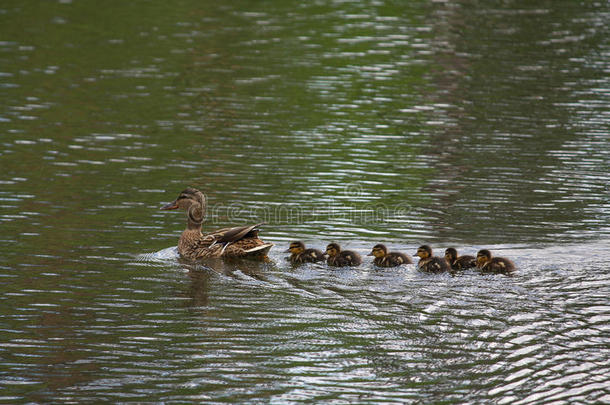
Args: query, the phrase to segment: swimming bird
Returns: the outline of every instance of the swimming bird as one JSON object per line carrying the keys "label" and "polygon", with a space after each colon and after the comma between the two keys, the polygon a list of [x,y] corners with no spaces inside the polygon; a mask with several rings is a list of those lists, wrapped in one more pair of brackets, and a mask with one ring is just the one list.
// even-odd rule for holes
{"label": "swimming bird", "polygon": [[475,257],[470,255],[466,255],[458,256],[458,253],[456,249],[452,247],[446,249],[444,255],[445,259],[453,270],[462,270],[476,267],[476,262]]}
{"label": "swimming bird", "polygon": [[376,244],[372,249],[371,253],[367,255],[375,257],[373,261],[376,266],[381,267],[394,267],[399,266],[403,264],[409,264],[413,261],[406,255],[402,253],[396,252],[388,252],[386,246],[382,244]]}
{"label": "swimming bird", "polygon": [[477,254],[476,260],[477,268],[484,273],[503,274],[509,275],[516,270],[516,267],[512,261],[506,258],[502,257],[493,257],[490,251],[486,249],[481,249]]}
{"label": "swimming bird", "polygon": [[289,247],[286,251],[292,254],[287,258],[291,263],[296,264],[321,261],[325,259],[325,254],[319,250],[311,248],[306,249],[304,243],[300,241],[295,241],[290,243]]}
{"label": "swimming bird", "polygon": [[420,257],[418,264],[418,269],[422,271],[427,272],[438,273],[447,271],[450,269],[448,264],[444,258],[437,257],[432,255],[432,249],[427,245],[421,245],[417,250],[416,255]]}
{"label": "swimming bird", "polygon": [[264,258],[273,244],[262,241],[258,236],[259,228],[263,223],[243,226],[219,229],[202,235],[202,224],[205,216],[206,200],[202,192],[194,188],[189,187],[182,191],[176,200],[163,206],[162,210],[184,209],[187,213],[187,226],[181,235],[178,244],[178,252],[182,257],[193,260],[204,258],[231,257],[253,257]]}
{"label": "swimming bird", "polygon": [[331,266],[341,267],[350,266],[357,266],[361,264],[362,260],[359,254],[355,252],[347,250],[342,251],[340,245],[336,243],[330,243],[326,249],[326,253],[328,256],[327,260],[327,264]]}

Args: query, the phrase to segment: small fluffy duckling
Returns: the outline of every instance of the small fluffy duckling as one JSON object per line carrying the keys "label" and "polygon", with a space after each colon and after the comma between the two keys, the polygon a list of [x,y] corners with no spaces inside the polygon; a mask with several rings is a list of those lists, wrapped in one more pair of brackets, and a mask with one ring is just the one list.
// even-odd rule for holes
{"label": "small fluffy duckling", "polygon": [[406,255],[402,253],[396,252],[388,252],[386,246],[382,244],[378,244],[373,247],[371,253],[367,255],[375,257],[373,261],[376,266],[381,267],[394,267],[399,266],[403,264],[411,264],[412,260]]}
{"label": "small fluffy duckling", "polygon": [[362,260],[359,254],[355,252],[347,250],[342,251],[340,246],[336,243],[332,243],[327,246],[326,251],[326,255],[328,255],[327,264],[331,266],[341,267],[350,266],[357,266],[361,264]]}
{"label": "small fluffy duckling", "polygon": [[300,241],[295,241],[290,243],[289,248],[285,251],[292,254],[287,258],[291,263],[295,264],[310,263],[319,261],[324,260],[325,256],[321,251],[313,248],[307,249],[306,248],[304,243]]}
{"label": "small fluffy duckling", "polygon": [[442,258],[432,255],[432,249],[427,245],[421,245],[417,250],[416,255],[420,257],[418,264],[418,269],[421,271],[436,273],[444,272],[450,270],[448,263]]}
{"label": "small fluffy duckling", "polygon": [[456,249],[451,247],[446,249],[444,255],[445,259],[453,270],[462,270],[476,267],[476,262],[475,257],[470,255],[466,255],[458,256],[458,253]]}
{"label": "small fluffy duckling", "polygon": [[504,274],[510,274],[516,270],[514,263],[510,260],[506,258],[500,257],[493,257],[490,251],[486,249],[482,249],[477,253],[476,262],[478,269],[485,273]]}

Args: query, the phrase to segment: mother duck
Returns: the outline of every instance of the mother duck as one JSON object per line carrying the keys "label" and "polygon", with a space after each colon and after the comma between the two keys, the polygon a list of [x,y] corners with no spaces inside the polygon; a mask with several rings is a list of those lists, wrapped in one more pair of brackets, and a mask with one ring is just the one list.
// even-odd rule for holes
{"label": "mother duck", "polygon": [[205,215],[206,201],[204,194],[197,189],[189,187],[182,191],[176,200],[163,206],[162,210],[184,209],[187,213],[187,226],[181,235],[178,244],[178,252],[182,257],[193,260],[205,258],[232,258],[243,257],[264,258],[273,244],[262,241],[258,236],[258,227],[263,223],[238,227],[226,228],[203,234],[201,230]]}

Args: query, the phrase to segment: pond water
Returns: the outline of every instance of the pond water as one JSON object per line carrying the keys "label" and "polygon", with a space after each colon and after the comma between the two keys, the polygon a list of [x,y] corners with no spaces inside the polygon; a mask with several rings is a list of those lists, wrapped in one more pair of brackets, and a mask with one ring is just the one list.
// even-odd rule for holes
{"label": "pond water", "polygon": [[[164,402],[253,403],[610,403],[610,136],[609,3],[590,1],[311,1],[222,2],[193,0],[109,2],[5,0],[0,6],[0,279],[0,403]],[[420,274],[412,265],[379,271],[368,258],[356,269],[332,269],[320,263],[293,268],[284,259],[288,242],[299,239],[318,249],[334,240],[365,255],[379,241],[410,255],[424,242],[440,253],[450,245],[469,255],[484,247],[514,260],[519,270],[514,277],[482,275],[470,270],[458,276]],[[188,185],[204,190],[209,204],[204,230],[265,221],[260,237],[275,244],[267,262],[183,262],[174,249],[185,222],[184,214],[158,210]]]}

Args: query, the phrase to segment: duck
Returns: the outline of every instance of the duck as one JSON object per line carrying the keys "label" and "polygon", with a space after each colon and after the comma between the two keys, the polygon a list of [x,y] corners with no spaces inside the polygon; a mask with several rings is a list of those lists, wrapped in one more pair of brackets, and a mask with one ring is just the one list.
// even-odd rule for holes
{"label": "duck", "polygon": [[337,267],[354,266],[359,266],[362,262],[361,256],[357,253],[349,250],[342,251],[340,245],[336,243],[331,243],[326,247],[327,263],[328,265]]}
{"label": "duck", "polygon": [[451,270],[449,266],[445,259],[433,255],[432,250],[429,245],[422,245],[417,249],[416,256],[420,257],[418,264],[418,270],[426,272],[439,273]]}
{"label": "duck", "polygon": [[381,267],[394,267],[399,266],[403,264],[411,264],[412,260],[406,255],[402,253],[398,252],[388,252],[387,247],[382,244],[376,244],[372,249],[371,253],[367,255],[375,257],[373,261],[376,266]]}
{"label": "duck", "polygon": [[321,261],[325,259],[325,254],[319,250],[311,248],[307,249],[306,248],[304,243],[300,241],[295,241],[290,243],[289,248],[285,252],[292,254],[287,258],[291,263],[296,264],[309,263]]}
{"label": "duck", "polygon": [[458,253],[456,249],[452,247],[446,249],[444,255],[445,259],[453,270],[462,270],[476,267],[476,262],[475,257],[470,255],[466,255],[458,256]]}
{"label": "duck", "polygon": [[202,224],[204,220],[206,205],[206,199],[203,193],[196,188],[188,187],[182,191],[174,201],[163,206],[161,210],[170,210],[181,209],[187,212],[187,225],[180,237],[178,244],[178,253],[185,259],[194,260],[206,258],[259,258],[266,259],[269,251],[273,245],[258,238],[259,228],[263,223],[219,229],[205,234],[202,233]]}
{"label": "duck", "polygon": [[515,264],[510,260],[506,258],[502,257],[493,257],[490,251],[486,249],[483,249],[478,251],[476,259],[476,266],[482,273],[504,274],[508,275],[512,273],[516,270]]}

